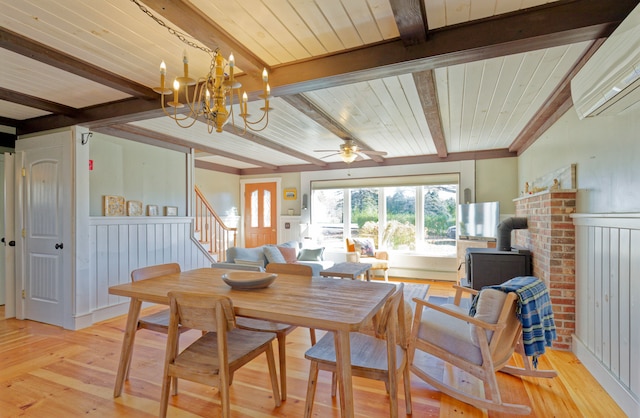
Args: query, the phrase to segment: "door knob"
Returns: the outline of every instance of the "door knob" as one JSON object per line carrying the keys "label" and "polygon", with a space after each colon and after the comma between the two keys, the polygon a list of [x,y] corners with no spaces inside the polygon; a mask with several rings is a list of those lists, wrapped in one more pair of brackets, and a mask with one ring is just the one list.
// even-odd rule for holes
{"label": "door knob", "polygon": [[9,243],[9,247],[10,246],[14,247],[15,246],[15,242],[16,241],[13,240],[9,241],[8,245]]}
{"label": "door knob", "polygon": [[63,243],[58,243],[60,244],[55,244],[55,249],[63,249]]}

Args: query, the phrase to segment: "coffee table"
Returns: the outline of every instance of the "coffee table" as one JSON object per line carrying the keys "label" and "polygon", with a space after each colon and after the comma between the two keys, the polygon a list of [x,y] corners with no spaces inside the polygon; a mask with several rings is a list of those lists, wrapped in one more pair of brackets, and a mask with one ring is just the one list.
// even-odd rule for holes
{"label": "coffee table", "polygon": [[345,262],[341,262],[343,263],[338,263],[331,267],[327,269],[320,272],[320,275],[324,277],[331,277],[350,278],[354,280],[359,276],[366,273],[366,280],[370,282],[370,269],[372,265],[367,263]]}

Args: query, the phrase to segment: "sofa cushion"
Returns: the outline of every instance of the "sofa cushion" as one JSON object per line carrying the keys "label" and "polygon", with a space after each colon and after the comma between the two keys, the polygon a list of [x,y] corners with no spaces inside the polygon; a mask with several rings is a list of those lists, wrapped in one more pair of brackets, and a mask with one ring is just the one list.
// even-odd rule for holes
{"label": "sofa cushion", "polygon": [[277,248],[281,253],[286,263],[295,263],[297,260],[297,252],[295,248],[290,247],[278,246]]}
{"label": "sofa cushion", "polygon": [[259,272],[265,272],[265,269],[263,267],[251,265],[231,263],[221,262],[216,263],[212,263],[211,268],[225,269],[234,270],[248,271]]}
{"label": "sofa cushion", "polygon": [[247,260],[252,261],[262,261],[264,266],[265,258],[262,245],[261,247],[248,248],[240,247],[232,247],[227,249],[226,258],[226,262],[235,262],[235,259]]}
{"label": "sofa cushion", "polygon": [[[501,290],[491,289],[483,289],[479,294],[476,309],[475,318],[491,324],[496,324],[504,304],[507,294]],[[470,336],[472,341],[475,346],[479,346],[476,325],[470,325]],[[490,342],[494,331],[486,331],[487,339]]]}
{"label": "sofa cushion", "polygon": [[299,261],[323,261],[323,255],[324,247],[320,248],[312,249],[307,248],[303,248],[298,256]]}
{"label": "sofa cushion", "polygon": [[265,264],[263,260],[255,261],[257,260],[244,260],[236,258],[234,261],[235,264],[253,266],[255,266],[263,268],[265,267]]}
{"label": "sofa cushion", "polygon": [[[418,338],[429,340],[433,344],[454,355],[465,358],[477,365],[482,365],[482,355],[480,349],[473,344],[469,331],[469,324],[465,321],[438,311],[434,309],[424,309],[418,331]],[[442,307],[460,312],[457,306],[452,304],[444,304]]]}
{"label": "sofa cushion", "polygon": [[270,263],[286,263],[286,260],[279,248],[275,246],[271,245],[267,245],[263,247],[264,254],[269,264]]}

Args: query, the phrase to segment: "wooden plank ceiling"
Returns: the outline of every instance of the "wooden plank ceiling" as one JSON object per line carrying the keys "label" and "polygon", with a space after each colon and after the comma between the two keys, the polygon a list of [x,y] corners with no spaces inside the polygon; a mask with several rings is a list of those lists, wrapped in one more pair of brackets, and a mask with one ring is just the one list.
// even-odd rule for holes
{"label": "wooden plank ceiling", "polygon": [[[105,2],[74,0],[1,0],[0,57],[4,69],[0,75],[0,129],[3,138],[77,124],[95,131],[133,140],[196,149],[198,166],[240,174],[318,170],[346,167],[338,154],[314,150],[338,150],[344,139],[352,138],[364,150],[385,151],[386,155],[365,154],[351,166],[369,167],[424,162],[516,156],[530,146],[543,131],[572,106],[568,85],[572,75],[637,4],[637,0],[602,1],[598,0],[224,0],[112,0]],[[272,97],[268,128],[241,136],[229,122],[222,133],[209,134],[201,121],[188,129],[180,128],[160,110],[159,96],[152,89],[159,85],[159,62],[166,61],[168,81],[181,72],[183,51],[187,52],[192,77],[205,76],[211,65],[207,48],[235,55],[237,78],[251,98],[249,113],[260,114],[261,69],[268,68]],[[186,44],[166,28],[174,29],[191,44]]]}

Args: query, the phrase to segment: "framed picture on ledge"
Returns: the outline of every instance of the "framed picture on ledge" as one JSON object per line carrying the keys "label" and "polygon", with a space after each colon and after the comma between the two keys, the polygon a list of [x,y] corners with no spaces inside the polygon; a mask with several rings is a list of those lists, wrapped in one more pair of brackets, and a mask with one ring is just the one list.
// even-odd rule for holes
{"label": "framed picture on ledge", "polygon": [[164,216],[177,216],[178,212],[178,208],[174,206],[164,206]]}
{"label": "framed picture on ledge", "polygon": [[147,205],[147,216],[159,216],[159,210],[157,205]]}
{"label": "framed picture on ledge", "polygon": [[297,196],[297,193],[295,188],[287,188],[289,189],[284,189],[283,194],[284,200],[296,200]]}

